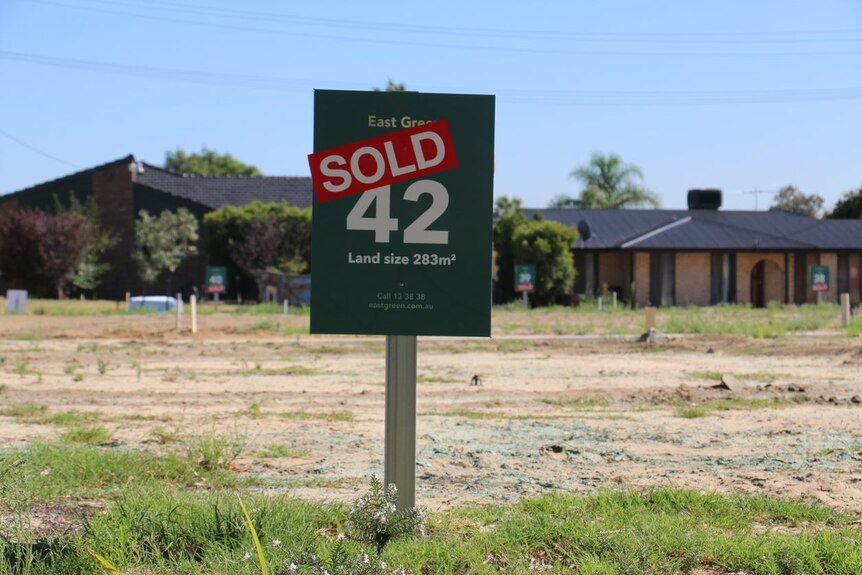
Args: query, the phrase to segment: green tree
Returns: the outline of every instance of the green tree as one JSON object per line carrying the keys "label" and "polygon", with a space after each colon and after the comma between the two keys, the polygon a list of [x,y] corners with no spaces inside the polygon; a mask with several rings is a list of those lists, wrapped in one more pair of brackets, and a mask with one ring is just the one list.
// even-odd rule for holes
{"label": "green tree", "polygon": [[116,245],[117,241],[115,237],[107,233],[98,233],[95,243],[85,259],[79,264],[74,274],[70,279],[71,283],[80,290],[85,291],[93,291],[100,285],[103,275],[112,267],[103,261],[103,257],[108,250]]}
{"label": "green tree", "polygon": [[261,269],[293,273],[305,273],[310,266],[311,208],[300,209],[284,203],[264,203],[256,201],[243,206],[225,206],[204,216],[204,224],[208,243],[210,263],[229,266],[229,275],[241,274],[241,283],[251,291],[254,270]]}
{"label": "green tree", "polygon": [[68,211],[86,217],[95,235],[95,241],[83,260],[69,279],[70,283],[82,291],[94,291],[102,281],[102,276],[112,267],[102,259],[108,250],[115,246],[118,242],[117,238],[108,232],[99,231],[99,212],[97,204],[92,196],[84,203],[79,202],[74,191],[70,191],[68,198],[68,206],[64,205],[55,194],[55,213],[62,213]]}
{"label": "green tree", "polygon": [[220,154],[213,150],[204,147],[200,153],[187,153],[181,149],[167,152],[164,165],[165,168],[180,173],[210,176],[225,175],[256,176],[262,176],[261,172],[255,166],[246,164],[234,158],[229,154]]}
{"label": "green tree", "polygon": [[779,211],[803,215],[816,218],[821,210],[824,200],[819,194],[805,194],[792,185],[787,185],[782,188],[775,194],[772,206],[768,209],[771,211]]}
{"label": "green tree", "polygon": [[0,267],[5,285],[12,287],[25,287],[33,293],[39,295],[49,295],[51,291],[59,298],[64,299],[70,280],[79,266],[87,257],[97,240],[97,232],[85,216],[69,210],[54,214],[36,210],[19,210],[10,206],[0,210]]}
{"label": "green tree", "polygon": [[514,285],[514,272],[515,260],[513,250],[513,237],[516,228],[527,221],[519,198],[510,198],[503,196],[496,200],[493,216],[493,245],[496,256],[497,298],[505,302],[510,301],[515,298]]}
{"label": "green tree", "polygon": [[636,207],[646,205],[656,208],[660,207],[660,203],[656,195],[640,185],[644,174],[636,165],[625,163],[620,156],[614,154],[604,155],[600,153],[593,153],[589,163],[571,172],[570,176],[582,183],[583,187],[579,198],[574,198],[564,195],[555,197],[549,207],[562,208],[603,209],[616,209]]}
{"label": "green tree", "polygon": [[375,88],[374,87],[373,91],[399,92],[407,91],[406,87],[404,83],[395,83],[392,79],[388,79],[387,85],[385,89]]}
{"label": "green tree", "polygon": [[[190,256],[197,254],[198,223],[194,216],[184,208],[180,208],[175,212],[165,210],[158,217],[154,217],[144,210],[139,211],[139,218],[135,224],[135,250],[133,257],[138,266],[139,277],[146,284],[153,284],[163,272],[167,271],[172,275],[183,261]],[[170,276],[168,282],[168,293],[170,293]]]}
{"label": "green tree", "polygon": [[557,304],[568,304],[575,278],[575,272],[571,247],[577,238],[577,233],[574,229],[555,222],[551,222],[540,219],[520,223],[515,230],[513,237],[514,259],[520,264],[535,265],[536,271],[534,290],[529,296],[533,305],[542,306]]}
{"label": "green tree", "polygon": [[857,191],[848,191],[836,204],[832,211],[828,216],[831,219],[862,219],[862,185]]}

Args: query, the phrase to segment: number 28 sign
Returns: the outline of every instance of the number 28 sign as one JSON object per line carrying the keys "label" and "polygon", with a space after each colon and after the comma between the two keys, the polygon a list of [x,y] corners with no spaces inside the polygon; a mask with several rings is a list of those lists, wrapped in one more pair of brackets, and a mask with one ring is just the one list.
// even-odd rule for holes
{"label": "number 28 sign", "polygon": [[309,156],[315,198],[313,207],[311,332],[319,333],[387,334],[392,335],[490,335],[491,253],[491,218],[493,194],[494,97],[398,92],[315,91],[315,152]]}

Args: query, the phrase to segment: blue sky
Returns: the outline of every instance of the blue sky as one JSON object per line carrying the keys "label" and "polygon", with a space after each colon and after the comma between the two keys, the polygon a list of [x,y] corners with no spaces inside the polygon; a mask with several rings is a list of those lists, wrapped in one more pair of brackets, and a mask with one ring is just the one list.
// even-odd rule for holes
{"label": "blue sky", "polygon": [[787,183],[824,197],[828,206],[862,181],[862,3],[854,0],[795,1],[785,0],[546,2],[365,2],[243,0],[0,0],[0,195],[133,153],[148,163],[162,164],[166,150],[212,148],[258,166],[266,175],[307,175],[312,142],[313,89],[367,89],[384,86],[390,78],[418,91],[493,94],[497,96],[495,194],[521,197],[528,207],[543,207],[555,195],[580,191],[568,174],[595,151],[618,154],[644,171],[645,182],[668,208],[684,208],[687,188],[721,187],[726,209],[765,209],[772,196],[743,193],[754,190],[774,191]]}

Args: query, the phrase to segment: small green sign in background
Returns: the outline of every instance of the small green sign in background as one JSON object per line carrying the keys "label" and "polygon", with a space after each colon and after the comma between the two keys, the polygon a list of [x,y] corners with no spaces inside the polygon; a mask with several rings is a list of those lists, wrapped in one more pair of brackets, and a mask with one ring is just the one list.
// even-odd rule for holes
{"label": "small green sign in background", "polygon": [[315,92],[314,129],[314,152],[320,152],[436,120],[448,120],[459,167],[323,203],[313,202],[311,333],[490,336],[490,328],[494,136],[494,96],[427,94],[411,92],[353,92],[324,90]]}
{"label": "small green sign in background", "polygon": [[811,266],[810,281],[812,292],[829,291],[830,275],[830,268],[827,266]]}
{"label": "small green sign in background", "polygon": [[224,293],[226,289],[227,272],[226,267],[219,267],[209,266],[206,268],[205,281],[206,289],[208,293]]}
{"label": "small green sign in background", "polygon": [[532,292],[535,288],[535,276],[536,274],[534,265],[515,265],[515,292]]}

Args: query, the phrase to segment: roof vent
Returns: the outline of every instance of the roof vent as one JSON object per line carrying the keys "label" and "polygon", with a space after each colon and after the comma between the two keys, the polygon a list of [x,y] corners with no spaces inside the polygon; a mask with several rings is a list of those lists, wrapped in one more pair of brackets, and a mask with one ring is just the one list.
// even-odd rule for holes
{"label": "roof vent", "polygon": [[717,210],[721,207],[722,201],[722,192],[718,189],[693,189],[688,191],[688,210]]}

